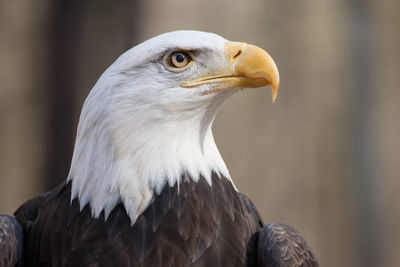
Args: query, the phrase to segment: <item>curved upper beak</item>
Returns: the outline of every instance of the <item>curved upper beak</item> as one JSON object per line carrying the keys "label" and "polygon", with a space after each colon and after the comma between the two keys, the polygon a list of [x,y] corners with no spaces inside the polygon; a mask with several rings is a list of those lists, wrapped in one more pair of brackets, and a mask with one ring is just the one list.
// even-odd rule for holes
{"label": "curved upper beak", "polygon": [[276,64],[270,55],[264,50],[256,46],[239,42],[225,42],[225,56],[228,61],[228,68],[204,76],[199,79],[183,83],[182,87],[192,87],[204,84],[218,84],[218,85],[204,94],[212,93],[217,91],[226,90],[232,88],[255,88],[270,85],[272,93],[272,102],[275,102],[279,88],[279,73]]}

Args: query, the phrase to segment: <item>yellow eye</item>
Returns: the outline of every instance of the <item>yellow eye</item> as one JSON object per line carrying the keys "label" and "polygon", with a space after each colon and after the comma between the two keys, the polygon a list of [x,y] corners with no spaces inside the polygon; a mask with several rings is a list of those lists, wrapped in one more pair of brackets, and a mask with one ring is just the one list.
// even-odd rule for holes
{"label": "yellow eye", "polygon": [[182,51],[177,51],[179,52],[173,52],[168,58],[167,63],[171,66],[175,68],[182,68],[188,65],[192,60],[191,56],[187,53]]}

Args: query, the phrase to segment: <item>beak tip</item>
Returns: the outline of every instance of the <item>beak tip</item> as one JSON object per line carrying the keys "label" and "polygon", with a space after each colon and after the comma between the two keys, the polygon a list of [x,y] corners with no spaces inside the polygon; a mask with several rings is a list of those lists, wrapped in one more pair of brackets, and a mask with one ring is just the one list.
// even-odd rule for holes
{"label": "beak tip", "polygon": [[274,95],[273,93],[272,98],[272,103],[274,104],[275,103],[277,98],[277,94]]}
{"label": "beak tip", "polygon": [[279,85],[275,85],[271,84],[272,101],[273,105],[275,103],[278,95]]}

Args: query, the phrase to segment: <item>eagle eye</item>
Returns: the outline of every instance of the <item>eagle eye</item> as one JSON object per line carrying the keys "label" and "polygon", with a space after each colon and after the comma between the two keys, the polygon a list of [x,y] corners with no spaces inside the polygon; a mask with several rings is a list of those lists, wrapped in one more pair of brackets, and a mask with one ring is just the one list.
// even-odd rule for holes
{"label": "eagle eye", "polygon": [[167,59],[167,63],[170,67],[177,68],[182,68],[188,65],[192,60],[191,56],[186,52],[182,51],[178,51],[171,53]]}

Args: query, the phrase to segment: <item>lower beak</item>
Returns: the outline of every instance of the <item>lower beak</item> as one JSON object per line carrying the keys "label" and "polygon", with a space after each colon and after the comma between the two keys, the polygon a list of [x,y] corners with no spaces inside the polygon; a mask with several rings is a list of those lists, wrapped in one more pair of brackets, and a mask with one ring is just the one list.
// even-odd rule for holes
{"label": "lower beak", "polygon": [[217,86],[203,93],[208,94],[233,88],[255,88],[270,85],[272,93],[272,102],[274,103],[278,94],[279,86],[279,73],[276,64],[270,55],[265,51],[257,46],[236,42],[225,42],[225,52],[226,60],[228,60],[228,68],[223,70],[219,70],[217,74],[206,75],[199,79],[183,83],[182,87],[193,87],[205,84],[217,84]]}

